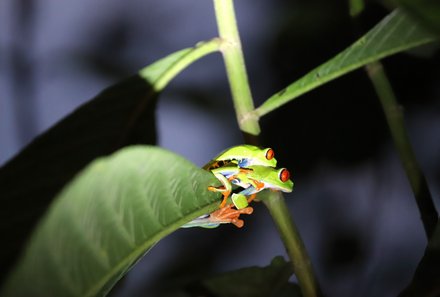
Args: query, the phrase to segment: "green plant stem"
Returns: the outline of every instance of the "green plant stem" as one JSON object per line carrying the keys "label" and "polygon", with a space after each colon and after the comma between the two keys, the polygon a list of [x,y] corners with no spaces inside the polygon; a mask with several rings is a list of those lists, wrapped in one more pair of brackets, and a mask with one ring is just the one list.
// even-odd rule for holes
{"label": "green plant stem", "polygon": [[276,225],[280,233],[290,259],[291,259],[294,269],[295,274],[297,278],[304,297],[312,297],[321,296],[317,281],[316,281],[311,263],[305,247],[286,205],[284,198],[280,192],[271,192],[264,201],[265,204],[269,210]]}
{"label": "green plant stem", "polygon": [[[233,0],[213,0],[218,28],[220,37],[223,42],[220,49],[224,58],[227,74],[231,90],[238,122],[240,128],[244,133],[245,139],[249,140],[254,143],[259,141],[253,137],[260,133],[259,118],[254,112],[254,106],[246,71],[243,54],[236,21]],[[297,230],[292,220],[283,198],[280,193],[273,193],[265,202],[277,226],[291,261],[304,297],[315,297],[319,296],[317,283],[315,279],[307,253]]]}
{"label": "green plant stem", "polygon": [[234,11],[233,0],[214,0],[214,5],[219,35],[222,41],[221,50],[225,63],[226,69],[238,122],[240,129],[244,132],[254,135],[258,135],[260,131],[258,120],[253,114],[254,105],[249,85],[248,80],[241,43]]}
{"label": "green plant stem", "polygon": [[396,99],[390,83],[380,62],[376,62],[366,65],[368,75],[371,80],[382,105],[394,143],[409,181],[417,203],[426,234],[429,240],[435,229],[438,219],[438,214],[435,208],[428,186],[426,179],[419,166],[412,148],[405,128],[404,121],[403,112]]}

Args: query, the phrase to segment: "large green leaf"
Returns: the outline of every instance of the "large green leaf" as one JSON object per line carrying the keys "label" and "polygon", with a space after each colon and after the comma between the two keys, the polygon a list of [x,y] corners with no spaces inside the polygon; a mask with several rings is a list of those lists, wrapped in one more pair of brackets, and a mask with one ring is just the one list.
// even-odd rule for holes
{"label": "large green leaf", "polygon": [[220,195],[207,190],[207,186],[220,184],[213,175],[174,153],[152,146],[132,146],[121,150],[111,156],[97,159],[76,177],[56,198],[31,238],[23,256],[7,281],[1,296],[82,296],[103,296],[132,266],[141,257],[159,240],[185,223],[204,213],[212,211],[218,206]]}
{"label": "large green leaf", "polygon": [[292,264],[288,262],[281,256],[276,256],[268,266],[254,266],[242,268],[236,270],[217,273],[206,273],[192,275],[189,273],[167,280],[166,288],[162,289],[159,296],[165,297],[192,297],[197,296],[238,297],[298,297],[302,296],[300,286],[296,283],[288,281],[294,273]]}
{"label": "large green leaf", "polygon": [[266,267],[253,267],[243,268],[236,271],[227,272],[217,275],[206,277],[202,280],[200,285],[215,296],[222,297],[238,297],[242,296],[253,297],[282,296],[301,297],[301,291],[298,285],[293,283],[289,283],[289,279],[293,274],[293,269],[291,263],[287,262],[280,256],[273,259],[272,263]]}
{"label": "large green leaf", "polygon": [[402,10],[395,10],[386,17],[365,35],[348,48],[340,53],[336,56],[272,96],[254,111],[260,117],[266,114],[282,105],[319,86],[371,62],[399,52],[407,50],[437,40],[436,36],[426,31],[420,24],[409,17]]}
{"label": "large green leaf", "polygon": [[38,137],[11,160],[0,169],[0,232],[2,239],[0,258],[0,282],[15,260],[18,252],[37,221],[43,214],[54,196],[74,175],[96,157],[107,155],[122,147],[133,144],[156,144],[155,112],[157,95],[180,71],[199,58],[218,49],[219,41],[214,39],[191,48],[184,49],[170,55],[144,68],[136,75],[106,89],[90,101],[77,109],[50,129]]}

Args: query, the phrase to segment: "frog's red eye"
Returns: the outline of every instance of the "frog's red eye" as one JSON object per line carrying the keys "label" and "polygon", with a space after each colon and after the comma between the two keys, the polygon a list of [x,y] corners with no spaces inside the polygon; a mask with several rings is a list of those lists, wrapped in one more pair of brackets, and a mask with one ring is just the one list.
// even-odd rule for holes
{"label": "frog's red eye", "polygon": [[273,159],[275,154],[273,150],[274,149],[269,148],[266,152],[266,159],[269,160]]}
{"label": "frog's red eye", "polygon": [[289,180],[290,178],[290,172],[286,169],[284,168],[280,170],[279,175],[279,179],[283,182],[285,182]]}

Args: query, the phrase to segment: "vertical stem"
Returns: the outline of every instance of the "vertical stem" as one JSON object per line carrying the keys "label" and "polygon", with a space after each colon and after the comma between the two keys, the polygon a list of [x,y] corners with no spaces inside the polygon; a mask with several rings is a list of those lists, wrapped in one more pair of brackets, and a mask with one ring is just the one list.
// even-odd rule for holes
{"label": "vertical stem", "polygon": [[311,263],[305,247],[302,240],[285,203],[285,200],[280,192],[273,192],[268,195],[267,199],[263,200],[269,210],[274,221],[278,229],[290,259],[294,267],[294,271],[302,291],[304,297],[314,297],[321,296],[317,281],[316,281]]}
{"label": "vertical stem", "polygon": [[[258,143],[257,135],[260,133],[259,118],[253,114],[254,106],[248,81],[242,49],[236,21],[233,0],[213,0],[219,33],[219,35],[223,42],[220,49],[224,58],[227,74],[231,90],[238,122],[240,128],[243,132],[247,143]],[[315,279],[307,253],[298,232],[291,218],[288,210],[280,193],[273,193],[265,203],[269,210],[276,224],[293,265],[296,276],[303,292],[303,297],[315,297],[319,296],[317,283]]]}
{"label": "vertical stem", "polygon": [[239,126],[242,131],[254,135],[258,135],[260,131],[258,120],[253,114],[254,106],[249,84],[239,35],[234,11],[233,0],[214,0],[214,5],[219,34],[223,42],[221,49],[225,63],[228,78],[232,94],[235,109]]}
{"label": "vertical stem", "polygon": [[438,220],[438,214],[435,208],[428,186],[426,179],[419,166],[412,148],[407,134],[405,128],[402,109],[398,104],[391,86],[380,62],[374,62],[366,66],[367,72],[380,99],[389,127],[392,137],[410,184],[416,200],[427,237],[430,238],[434,231]]}
{"label": "vertical stem", "polygon": [[[377,61],[365,66],[368,75],[373,85],[382,105],[392,138],[409,181],[417,203],[426,235],[428,239],[432,236],[438,221],[438,216],[426,179],[419,166],[414,153],[405,128],[403,113],[401,108],[396,99],[390,83],[381,63]],[[349,0],[350,10],[352,18],[357,25],[358,17],[363,10],[365,5],[363,0]]]}

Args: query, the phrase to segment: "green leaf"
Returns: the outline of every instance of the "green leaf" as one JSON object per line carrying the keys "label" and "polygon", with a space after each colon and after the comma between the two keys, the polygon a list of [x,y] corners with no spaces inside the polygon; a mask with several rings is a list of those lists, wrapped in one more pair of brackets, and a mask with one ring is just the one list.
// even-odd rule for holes
{"label": "green leaf", "polygon": [[113,286],[133,265],[143,255],[158,241],[184,224],[200,215],[214,210],[220,201],[220,195],[207,190],[208,185],[219,185],[218,180],[213,175],[175,154],[153,146],[133,146],[121,150],[109,157],[103,157],[96,160],[83,171],[58,195],[31,238],[24,254],[5,286],[1,296],[104,296]]}
{"label": "green leaf", "polygon": [[[153,82],[154,88],[155,90],[160,91],[179,73],[192,63],[204,56],[219,50],[222,43],[222,40],[218,38],[213,39],[205,42],[199,42],[195,47],[184,49],[173,54],[139,71],[140,76],[148,81]],[[164,64],[171,66],[164,68]]]}
{"label": "green leaf", "polygon": [[3,277],[12,265],[35,224],[43,214],[53,198],[70,179],[96,157],[107,155],[124,146],[132,144],[156,144],[156,136],[155,111],[157,95],[148,82],[138,76],[133,76],[105,90],[92,100],[80,107],[47,131],[36,138],[16,156],[0,169],[0,233],[2,237],[2,253],[0,253],[0,276]]}
{"label": "green leaf", "polygon": [[392,12],[365,35],[348,48],[330,60],[310,72],[298,80],[288,86],[268,99],[254,111],[260,117],[266,114],[282,105],[319,86],[371,62],[378,60],[396,53],[429,43],[437,40],[436,36],[428,32],[421,26],[402,11],[398,9]]}
{"label": "green leaf", "polygon": [[220,41],[215,39],[174,53],[141,70],[138,74],[104,90],[94,98],[76,110],[37,138],[0,169],[0,233],[2,237],[2,252],[0,256],[0,277],[4,276],[12,265],[35,224],[43,214],[53,198],[59,191],[74,175],[95,158],[110,154],[120,148],[132,144],[156,144],[155,111],[158,93],[182,70],[197,59],[218,49]]}
{"label": "green leaf", "polygon": [[271,264],[266,267],[254,267],[244,268],[234,271],[224,273],[206,278],[201,281],[201,286],[213,295],[220,297],[243,297],[241,296],[252,297],[283,296],[301,296],[300,288],[297,284],[289,283],[289,279],[293,274],[292,265],[280,256],[273,259]]}
{"label": "green leaf", "polygon": [[233,297],[237,296],[244,297],[298,297],[302,296],[300,288],[298,284],[289,281],[293,274],[293,269],[291,263],[285,261],[282,256],[276,256],[268,266],[253,266],[225,272],[212,274],[193,275],[186,273],[178,277],[168,281],[165,289],[160,292],[160,296],[167,296],[173,297],[177,296],[186,297],[205,296],[228,297]]}

